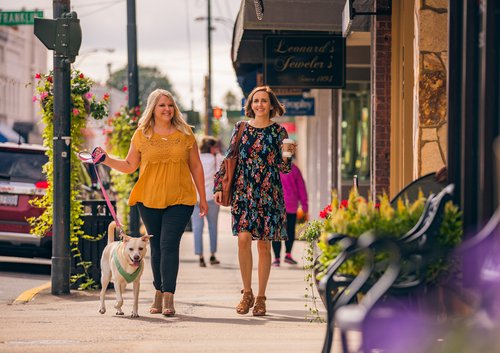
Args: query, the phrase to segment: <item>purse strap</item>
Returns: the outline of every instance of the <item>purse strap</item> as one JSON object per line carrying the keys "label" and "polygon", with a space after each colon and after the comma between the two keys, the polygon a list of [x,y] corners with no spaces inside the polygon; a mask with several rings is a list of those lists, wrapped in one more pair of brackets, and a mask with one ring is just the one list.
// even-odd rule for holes
{"label": "purse strap", "polygon": [[246,126],[246,122],[244,120],[240,125],[238,131],[236,140],[231,155],[234,156],[236,155],[241,139],[243,131],[244,130]]}

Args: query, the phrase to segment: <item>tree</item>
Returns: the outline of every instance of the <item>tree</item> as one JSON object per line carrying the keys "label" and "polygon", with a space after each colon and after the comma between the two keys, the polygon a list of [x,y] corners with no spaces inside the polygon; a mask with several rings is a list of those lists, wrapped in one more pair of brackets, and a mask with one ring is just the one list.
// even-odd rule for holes
{"label": "tree", "polygon": [[232,91],[228,91],[224,97],[224,101],[226,108],[226,110],[237,110],[241,109],[241,105],[240,102],[236,96]]}
{"label": "tree", "polygon": [[[171,92],[179,106],[179,109],[183,110],[177,94],[174,90],[168,76],[162,74],[158,68],[154,67],[149,67],[139,66],[138,70],[139,74],[139,103],[144,106],[145,106],[148,97],[151,92],[158,88],[165,89]],[[126,65],[125,67],[112,73],[106,84],[111,87],[121,90],[128,85],[128,80],[127,76],[128,72]]]}

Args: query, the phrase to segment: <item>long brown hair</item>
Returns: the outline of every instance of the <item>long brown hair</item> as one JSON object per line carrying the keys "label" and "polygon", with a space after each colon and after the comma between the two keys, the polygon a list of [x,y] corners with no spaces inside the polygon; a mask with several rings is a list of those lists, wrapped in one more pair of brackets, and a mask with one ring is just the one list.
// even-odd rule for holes
{"label": "long brown hair", "polygon": [[277,116],[282,116],[286,110],[283,104],[279,102],[279,101],[276,95],[269,86],[258,86],[252,90],[252,91],[248,96],[246,103],[244,107],[245,112],[245,116],[252,118],[254,118],[255,114],[251,107],[254,95],[258,92],[262,91],[267,92],[269,96],[272,109],[271,108],[270,114],[270,118]]}

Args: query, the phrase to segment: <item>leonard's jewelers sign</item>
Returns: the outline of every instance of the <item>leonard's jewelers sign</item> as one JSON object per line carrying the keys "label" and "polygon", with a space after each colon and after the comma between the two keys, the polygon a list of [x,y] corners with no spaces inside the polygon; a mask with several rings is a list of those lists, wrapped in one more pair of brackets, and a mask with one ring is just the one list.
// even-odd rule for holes
{"label": "leonard's jewelers sign", "polygon": [[345,84],[345,37],[332,35],[318,36],[310,36],[275,35],[265,37],[264,54],[264,76],[265,84],[275,87],[334,88],[343,88]]}

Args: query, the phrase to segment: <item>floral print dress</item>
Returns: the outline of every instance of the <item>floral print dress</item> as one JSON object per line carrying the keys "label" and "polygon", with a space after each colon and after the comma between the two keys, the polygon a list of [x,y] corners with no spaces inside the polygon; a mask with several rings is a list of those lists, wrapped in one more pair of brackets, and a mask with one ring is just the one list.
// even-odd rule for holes
{"label": "floral print dress", "polygon": [[[251,233],[253,240],[271,240],[278,241],[287,239],[286,228],[286,214],[282,187],[280,179],[280,172],[287,173],[291,170],[291,159],[284,160],[281,153],[282,141],[288,137],[286,129],[275,122],[264,128],[256,128],[241,121],[235,125],[231,140],[231,147],[235,142],[239,129],[243,128],[238,154],[238,164],[236,170],[233,197],[231,202],[232,224],[232,233],[236,236],[241,232],[247,231]],[[214,177],[214,192],[222,190],[222,178],[225,173],[224,163]],[[231,154],[232,146],[227,152]]]}

